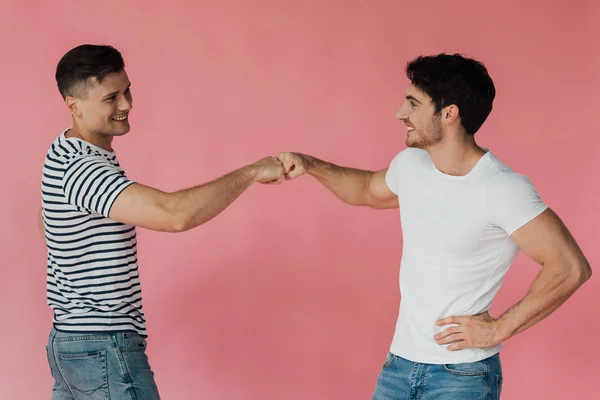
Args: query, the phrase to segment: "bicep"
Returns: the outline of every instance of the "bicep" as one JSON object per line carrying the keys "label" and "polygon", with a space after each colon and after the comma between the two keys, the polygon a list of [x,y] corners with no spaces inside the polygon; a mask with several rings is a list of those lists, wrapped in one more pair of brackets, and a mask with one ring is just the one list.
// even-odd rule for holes
{"label": "bicep", "polygon": [[153,230],[172,232],[177,231],[177,223],[174,214],[170,211],[169,202],[169,194],[145,185],[134,183],[123,190],[114,201],[110,209],[109,214],[110,219],[130,225],[141,227]]}
{"label": "bicep", "polygon": [[518,229],[511,235],[511,239],[517,244],[520,249],[532,259],[542,265],[546,265],[551,264],[562,268],[569,269],[573,267],[579,267],[586,268],[588,265],[584,255],[573,237],[565,225],[555,212],[548,207],[546,210],[530,221]]}
{"label": "bicep", "polygon": [[382,170],[374,172],[369,179],[368,188],[369,203],[373,208],[382,209],[390,209],[399,207],[398,201],[398,197],[389,187],[386,181],[386,174],[388,170],[387,168]]}

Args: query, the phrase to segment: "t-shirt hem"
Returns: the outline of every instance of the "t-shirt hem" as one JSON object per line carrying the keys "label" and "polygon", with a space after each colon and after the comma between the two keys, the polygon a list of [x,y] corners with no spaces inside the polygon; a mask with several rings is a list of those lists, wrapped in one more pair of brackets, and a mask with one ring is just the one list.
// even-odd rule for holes
{"label": "t-shirt hem", "polygon": [[76,329],[79,327],[75,326],[71,329],[58,328],[55,322],[53,322],[52,326],[55,330],[59,332],[70,333],[85,334],[104,333],[108,333],[133,332],[143,337],[147,337],[148,335],[146,330],[128,329],[105,329],[100,327],[96,329]]}
{"label": "t-shirt hem", "polygon": [[390,353],[415,363],[432,364],[438,365],[443,364],[449,364],[468,363],[477,362],[493,356],[499,353],[503,347],[501,345],[488,349],[471,349],[473,350],[477,350],[467,357],[457,357],[445,358],[421,356],[408,352],[403,351],[399,349],[390,348]]}
{"label": "t-shirt hem", "polygon": [[397,191],[396,191],[392,181],[392,177],[391,179],[390,174],[389,170],[386,172],[385,179],[386,184],[391,191],[396,195],[398,195]]}
{"label": "t-shirt hem", "polygon": [[526,224],[538,216],[549,207],[545,204],[541,205],[539,205],[532,214],[525,217],[520,220],[509,229],[508,228],[507,233],[509,236]]}
{"label": "t-shirt hem", "polygon": [[118,197],[123,191],[125,189],[133,184],[138,183],[134,181],[129,181],[123,185],[112,194],[113,200],[108,204],[107,205],[107,209],[106,213],[103,217],[109,218],[110,212],[114,203]]}

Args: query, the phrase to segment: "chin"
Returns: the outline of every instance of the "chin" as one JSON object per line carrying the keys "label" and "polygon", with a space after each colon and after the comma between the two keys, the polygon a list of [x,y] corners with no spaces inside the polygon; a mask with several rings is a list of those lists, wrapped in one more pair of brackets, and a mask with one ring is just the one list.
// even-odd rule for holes
{"label": "chin", "polygon": [[127,127],[123,127],[123,128],[117,131],[113,131],[112,135],[110,136],[122,136],[126,134],[130,131],[130,127],[128,125]]}
{"label": "chin", "polygon": [[422,143],[418,142],[420,141],[411,140],[411,138],[407,138],[405,142],[407,147],[416,148],[423,148]]}

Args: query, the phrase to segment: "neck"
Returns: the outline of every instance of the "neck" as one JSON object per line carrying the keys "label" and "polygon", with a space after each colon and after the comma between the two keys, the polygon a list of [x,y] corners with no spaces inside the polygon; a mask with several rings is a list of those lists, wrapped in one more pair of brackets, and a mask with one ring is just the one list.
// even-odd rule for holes
{"label": "neck", "polygon": [[83,128],[77,124],[77,122],[74,118],[73,123],[73,128],[68,131],[65,135],[65,137],[76,137],[105,150],[112,153],[112,143],[113,137],[109,136],[101,135],[93,133]]}
{"label": "neck", "polygon": [[468,174],[486,152],[476,144],[473,135],[463,133],[446,137],[440,142],[426,149],[428,152],[436,168],[440,171],[448,175],[459,176],[463,176]]}

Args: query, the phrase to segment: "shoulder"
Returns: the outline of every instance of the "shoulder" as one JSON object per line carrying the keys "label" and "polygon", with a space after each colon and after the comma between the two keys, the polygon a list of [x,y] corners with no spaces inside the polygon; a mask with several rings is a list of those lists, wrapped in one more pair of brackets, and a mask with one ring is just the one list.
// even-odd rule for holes
{"label": "shoulder", "polygon": [[413,148],[405,148],[398,153],[392,160],[390,164],[391,167],[399,167],[405,164],[425,161],[429,156],[427,151],[421,149]]}
{"label": "shoulder", "polygon": [[486,172],[488,184],[488,190],[497,194],[512,193],[515,191],[527,191],[534,189],[530,178],[524,174],[514,170],[492,153],[490,153],[490,164]]}

